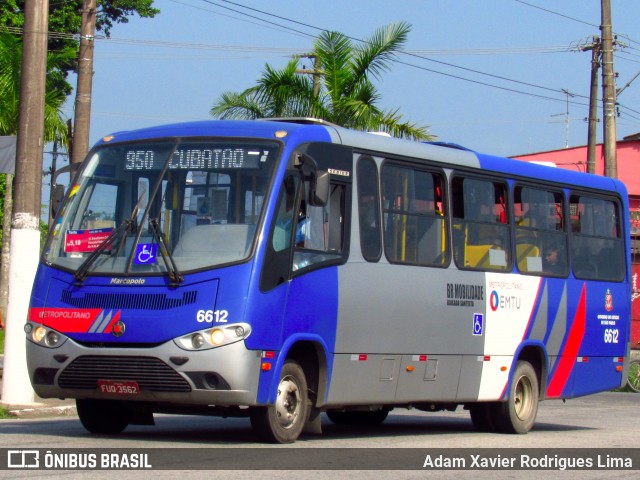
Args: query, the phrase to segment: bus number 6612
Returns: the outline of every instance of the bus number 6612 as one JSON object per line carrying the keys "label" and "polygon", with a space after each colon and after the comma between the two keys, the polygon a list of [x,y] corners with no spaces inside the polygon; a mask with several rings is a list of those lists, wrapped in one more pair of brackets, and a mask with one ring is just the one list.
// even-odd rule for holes
{"label": "bus number 6612", "polygon": [[228,310],[198,310],[196,316],[197,322],[202,323],[227,323],[228,319]]}
{"label": "bus number 6612", "polygon": [[604,343],[618,343],[618,339],[619,333],[618,329],[605,329],[604,334]]}

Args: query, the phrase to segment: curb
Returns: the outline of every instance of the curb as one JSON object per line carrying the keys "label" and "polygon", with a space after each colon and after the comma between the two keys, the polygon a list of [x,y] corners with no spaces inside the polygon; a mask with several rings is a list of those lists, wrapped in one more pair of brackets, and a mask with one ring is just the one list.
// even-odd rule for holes
{"label": "curb", "polygon": [[61,417],[68,417],[77,416],[76,405],[49,406],[38,404],[28,406],[5,406],[10,417],[25,419],[32,418]]}

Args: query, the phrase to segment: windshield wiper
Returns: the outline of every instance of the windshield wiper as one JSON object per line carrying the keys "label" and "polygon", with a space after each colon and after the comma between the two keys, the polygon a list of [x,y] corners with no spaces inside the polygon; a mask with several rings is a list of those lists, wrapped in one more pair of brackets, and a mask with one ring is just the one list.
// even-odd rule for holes
{"label": "windshield wiper", "polygon": [[115,229],[97,246],[80,266],[74,274],[75,282],[82,283],[86,277],[91,266],[101,254],[109,249],[117,239],[119,239],[122,234],[130,231],[131,230],[135,231],[136,227],[135,217],[132,217],[125,220],[119,227]]}
{"label": "windshield wiper", "polygon": [[120,241],[116,255],[119,256],[129,232],[134,233],[137,229],[137,225],[136,218],[138,214],[139,208],[145,197],[146,193],[146,189],[144,189],[141,194],[129,217],[117,228],[113,230],[105,240],[97,246],[95,250],[91,253],[74,274],[75,282],[82,283],[86,277],[91,266],[100,255],[112,246],[115,241],[119,239]]}
{"label": "windshield wiper", "polygon": [[178,270],[173,257],[166,245],[163,235],[158,224],[157,218],[151,218],[149,221],[153,237],[158,245],[158,249],[164,261],[172,286],[177,286],[183,282],[184,282],[184,278]]}

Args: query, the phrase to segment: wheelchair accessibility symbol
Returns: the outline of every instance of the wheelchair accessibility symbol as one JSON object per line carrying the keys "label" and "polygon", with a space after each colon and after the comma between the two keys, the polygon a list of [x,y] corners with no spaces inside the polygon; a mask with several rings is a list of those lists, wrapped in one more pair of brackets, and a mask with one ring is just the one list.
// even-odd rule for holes
{"label": "wheelchair accessibility symbol", "polygon": [[474,313],[473,320],[473,335],[476,336],[482,336],[483,334],[483,329],[484,325],[483,318],[483,314],[481,313]]}
{"label": "wheelchair accessibility symbol", "polygon": [[155,262],[157,256],[158,244],[138,244],[136,250],[135,254],[134,263],[139,265],[156,263]]}

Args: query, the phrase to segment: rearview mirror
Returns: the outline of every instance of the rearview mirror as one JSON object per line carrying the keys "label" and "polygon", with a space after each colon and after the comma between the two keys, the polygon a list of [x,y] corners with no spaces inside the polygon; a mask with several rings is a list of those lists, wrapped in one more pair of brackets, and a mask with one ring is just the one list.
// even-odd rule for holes
{"label": "rearview mirror", "polygon": [[330,188],[330,174],[326,171],[316,171],[311,181],[310,190],[310,203],[314,206],[324,206],[328,203]]}
{"label": "rearview mirror", "polygon": [[326,171],[318,170],[317,163],[313,157],[305,153],[296,156],[294,165],[301,168],[303,175],[305,181],[309,181],[310,192],[309,197],[309,203],[313,206],[325,206],[328,202],[330,186],[330,174]]}

